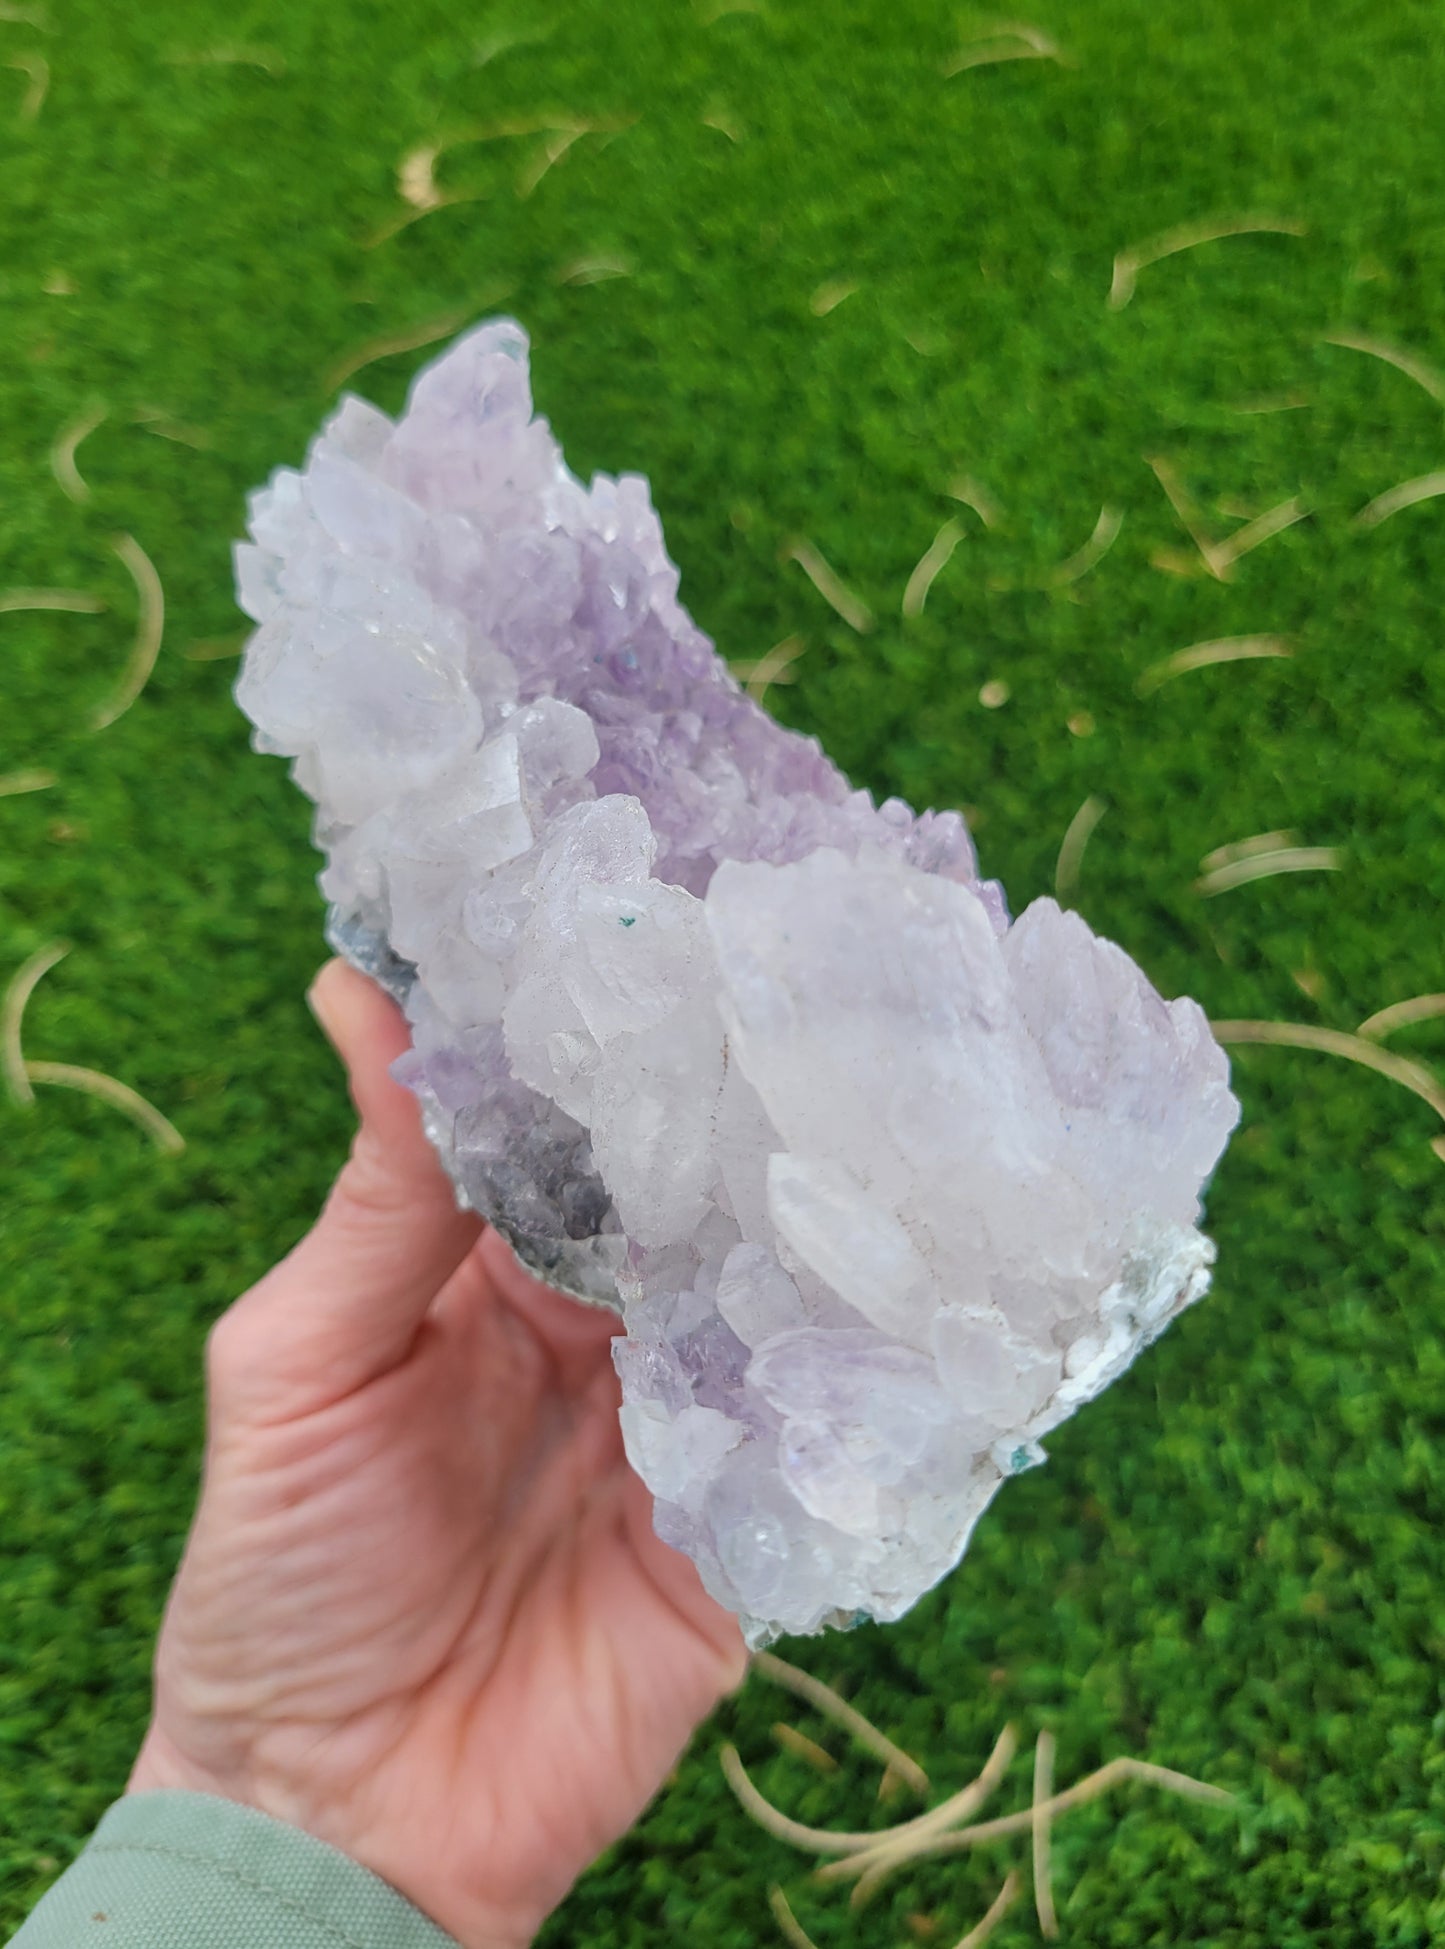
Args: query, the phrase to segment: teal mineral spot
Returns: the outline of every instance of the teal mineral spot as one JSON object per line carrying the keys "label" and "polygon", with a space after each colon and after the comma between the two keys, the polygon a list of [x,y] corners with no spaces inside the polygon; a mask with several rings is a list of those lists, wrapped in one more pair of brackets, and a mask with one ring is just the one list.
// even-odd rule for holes
{"label": "teal mineral spot", "polygon": [[625,928],[630,928],[635,924],[636,916],[623,916],[619,918],[619,924]]}

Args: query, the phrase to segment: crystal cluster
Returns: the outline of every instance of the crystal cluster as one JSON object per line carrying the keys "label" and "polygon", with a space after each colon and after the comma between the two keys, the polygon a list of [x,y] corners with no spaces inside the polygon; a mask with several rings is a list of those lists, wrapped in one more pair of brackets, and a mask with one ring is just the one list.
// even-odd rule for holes
{"label": "crystal cluster", "polygon": [[284,755],[314,803],[333,943],[399,997],[414,1037],[401,1069],[457,1189],[553,1284],[623,1313],[616,1353],[627,1454],[655,1494],[657,1525],[757,1641],[866,1615],[895,1619],[952,1566],[1001,1480],[1042,1457],[1038,1439],[1104,1386],[1206,1285],[1213,1250],[1198,1230],[1199,1194],[1237,1117],[1224,1058],[1193,1001],[1163,1002],[1128,956],[1045,899],[1011,923],[997,885],[981,880],[963,821],[854,791],[812,740],[781,728],[745,695],[686,613],[643,478],[576,480],[531,402],[525,334],[501,320],[471,333],[419,377],[398,422],[349,397],[312,447],[304,472],[280,470],[255,498],[237,562],[240,602],[257,624],[236,691],[263,751]]}

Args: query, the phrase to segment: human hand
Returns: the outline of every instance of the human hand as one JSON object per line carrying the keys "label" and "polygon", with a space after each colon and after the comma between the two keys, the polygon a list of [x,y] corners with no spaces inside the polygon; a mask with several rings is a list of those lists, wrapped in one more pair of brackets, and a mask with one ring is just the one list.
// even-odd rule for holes
{"label": "human hand", "polygon": [[634,1822],[698,1723],[746,1669],[738,1623],[704,1593],[691,1563],[654,1537],[649,1494],[624,1461],[609,1343],[618,1323],[529,1279],[500,1238],[461,1212],[421,1128],[414,1099],[387,1072],[408,1041],[400,1013],[355,970],[333,961],[317,977],[312,1005],[347,1067],[362,1125],[316,1228],[214,1326],[208,1346],[209,1438],[200,1503],[159,1638],[153,1716],[128,1789],[182,1788],[233,1798],[307,1830],[379,1873],[469,1949],[521,1946],[595,1856]]}

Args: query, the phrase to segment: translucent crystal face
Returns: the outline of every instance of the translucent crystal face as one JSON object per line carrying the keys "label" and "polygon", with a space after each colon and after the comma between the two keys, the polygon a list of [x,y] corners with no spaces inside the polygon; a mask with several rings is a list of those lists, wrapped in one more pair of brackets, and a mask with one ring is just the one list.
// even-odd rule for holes
{"label": "translucent crystal face", "polygon": [[1198,1230],[1199,1194],[1238,1116],[1223,1057],[1195,1003],[1163,1001],[1122,951],[1046,900],[1010,923],[998,886],[981,880],[963,821],[854,792],[813,741],[781,728],[745,696],[684,611],[644,480],[575,480],[530,399],[524,334],[505,320],[478,329],[420,376],[398,423],[348,398],[297,473],[281,470],[255,498],[237,566],[241,602],[256,623],[236,692],[262,750],[285,755],[316,808],[332,941],[403,1001],[415,1045],[400,1067],[461,1198],[504,1231],[525,1261],[576,1296],[618,1307],[628,1330],[616,1347],[627,1453],[656,1496],[657,1525],[758,1641],[861,1614],[894,1619],[951,1567],[1000,1481],[1042,1457],[1038,1438],[1114,1377],[1206,1284],[1213,1249]]}

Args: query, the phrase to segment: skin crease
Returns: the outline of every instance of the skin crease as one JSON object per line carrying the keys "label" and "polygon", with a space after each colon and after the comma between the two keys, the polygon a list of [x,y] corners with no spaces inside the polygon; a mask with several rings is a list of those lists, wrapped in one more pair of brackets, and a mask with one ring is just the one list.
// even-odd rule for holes
{"label": "skin crease", "polygon": [[314,1230],[215,1325],[207,1348],[208,1436],[200,1503],[158,1639],[153,1716],[127,1790],[183,1788],[238,1800],[305,1829],[373,1869],[467,1947],[526,1944],[582,1871],[639,1817],[700,1720],[743,1678],[747,1660],[736,1621],[707,1597],[690,1562],[655,1539],[650,1497],[623,1457],[610,1339],[618,1323],[532,1281],[499,1238],[462,1213],[421,1129],[414,1099],[387,1072],[409,1041],[400,1013],[368,980],[336,961],[319,974],[310,1003],[345,1064],[361,1122],[352,1153]]}

